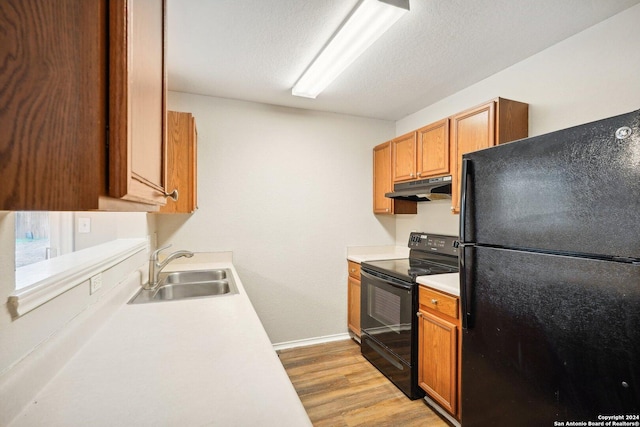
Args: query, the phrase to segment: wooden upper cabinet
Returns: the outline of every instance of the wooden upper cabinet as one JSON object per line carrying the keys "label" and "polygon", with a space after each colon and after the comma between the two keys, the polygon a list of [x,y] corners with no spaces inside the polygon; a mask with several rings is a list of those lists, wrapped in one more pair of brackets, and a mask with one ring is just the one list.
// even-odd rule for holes
{"label": "wooden upper cabinet", "polygon": [[415,131],[396,138],[391,141],[392,147],[393,182],[402,182],[445,175],[449,174],[450,167],[449,162],[449,119],[444,119]]}
{"label": "wooden upper cabinet", "polygon": [[53,2],[34,0],[2,0],[0,4],[0,61],[2,68],[0,75],[0,176],[3,184],[0,188],[0,210],[64,210],[97,209],[100,195],[106,191],[106,142],[108,77],[107,70],[107,14],[106,1],[61,0]]}
{"label": "wooden upper cabinet", "polygon": [[167,111],[167,167],[168,173],[167,180],[168,188],[178,190],[178,201],[168,198],[166,205],[160,209],[160,213],[193,213],[197,208],[197,133],[195,119],[190,113]]}
{"label": "wooden upper cabinet", "polygon": [[166,130],[165,20],[165,0],[111,0],[109,4],[110,10],[110,33],[109,54],[110,62],[109,163],[109,196],[144,203],[164,205],[167,191],[172,192],[166,185]]}
{"label": "wooden upper cabinet", "polygon": [[450,168],[449,159],[450,155],[449,138],[449,120],[445,119],[419,129],[416,133],[417,139],[417,178],[421,179],[449,174]]}
{"label": "wooden upper cabinet", "polygon": [[417,206],[416,202],[390,199],[385,197],[385,193],[393,192],[392,169],[392,150],[391,141],[388,141],[373,148],[373,212],[376,214],[413,214],[417,213]]}
{"label": "wooden upper cabinet", "polygon": [[[459,213],[460,193],[460,179],[462,155],[471,152],[523,138],[528,137],[528,104],[501,98],[497,98],[491,101],[401,136],[374,148],[374,213],[417,213],[417,203],[386,199],[384,193],[392,191],[394,183],[452,175],[452,212]],[[389,176],[386,169],[389,162],[391,171]]]}
{"label": "wooden upper cabinet", "polygon": [[501,98],[497,99],[455,115],[451,119],[451,147],[452,189],[452,212],[459,213],[460,207],[460,178],[462,167],[462,155],[471,152],[523,138],[528,137],[528,104]]}
{"label": "wooden upper cabinet", "polygon": [[386,198],[384,194],[392,191],[391,166],[391,142],[386,142],[377,146],[373,150],[373,213],[392,214],[392,199]]}
{"label": "wooden upper cabinet", "polygon": [[3,0],[0,4],[0,61],[4,66],[0,79],[0,177],[5,184],[0,189],[0,210],[133,210],[152,211],[165,202],[165,139],[164,0],[59,0],[55,2],[36,0]]}
{"label": "wooden upper cabinet", "polygon": [[393,182],[401,182],[416,179],[416,161],[417,157],[416,148],[416,132],[412,132],[396,138],[391,141],[392,164],[393,178]]}

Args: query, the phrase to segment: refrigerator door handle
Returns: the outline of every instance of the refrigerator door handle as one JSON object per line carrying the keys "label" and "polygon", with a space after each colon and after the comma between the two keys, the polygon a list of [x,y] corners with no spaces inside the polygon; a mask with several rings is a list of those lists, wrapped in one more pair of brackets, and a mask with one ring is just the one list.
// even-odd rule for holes
{"label": "refrigerator door handle", "polygon": [[473,251],[474,246],[462,245],[459,254],[460,276],[461,313],[461,325],[463,330],[467,330],[472,328],[473,322],[471,309],[472,303],[472,295],[473,291],[472,286],[473,280],[468,280],[468,276],[473,270],[472,262],[473,256],[467,256],[467,251]]}
{"label": "refrigerator door handle", "polygon": [[466,209],[468,191],[468,187],[467,182],[469,173],[471,173],[471,161],[468,159],[462,159],[461,186],[461,192],[459,224],[459,234],[460,242],[465,243],[467,242],[465,225]]}

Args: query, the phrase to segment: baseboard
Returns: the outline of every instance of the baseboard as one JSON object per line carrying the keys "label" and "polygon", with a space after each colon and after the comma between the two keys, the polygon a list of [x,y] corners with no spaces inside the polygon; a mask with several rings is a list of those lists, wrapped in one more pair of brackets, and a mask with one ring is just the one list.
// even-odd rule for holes
{"label": "baseboard", "polygon": [[275,351],[287,349],[325,343],[350,339],[350,335],[347,333],[343,333],[341,334],[331,335],[319,337],[284,342],[272,344]]}

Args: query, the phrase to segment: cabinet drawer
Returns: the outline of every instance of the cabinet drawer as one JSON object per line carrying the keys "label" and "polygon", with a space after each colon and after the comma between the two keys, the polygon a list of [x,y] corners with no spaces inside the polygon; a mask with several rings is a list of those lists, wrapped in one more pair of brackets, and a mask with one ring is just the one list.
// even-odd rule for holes
{"label": "cabinet drawer", "polygon": [[361,278],[361,265],[358,263],[352,261],[348,261],[348,266],[349,276],[350,276],[358,280],[362,279]]}
{"label": "cabinet drawer", "polygon": [[458,308],[459,300],[457,297],[451,296],[431,289],[421,285],[419,289],[419,303],[421,307],[424,307],[449,316],[456,319],[458,318],[459,312]]}

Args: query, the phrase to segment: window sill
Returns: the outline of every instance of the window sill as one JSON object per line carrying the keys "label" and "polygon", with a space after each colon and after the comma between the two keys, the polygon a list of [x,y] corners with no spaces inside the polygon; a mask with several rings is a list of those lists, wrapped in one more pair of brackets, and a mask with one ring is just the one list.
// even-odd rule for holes
{"label": "window sill", "polygon": [[93,276],[121,262],[132,255],[148,248],[148,239],[120,239],[110,242],[16,269],[16,290],[9,296],[8,303],[9,309],[13,318],[19,317],[76,286],[88,280]]}

